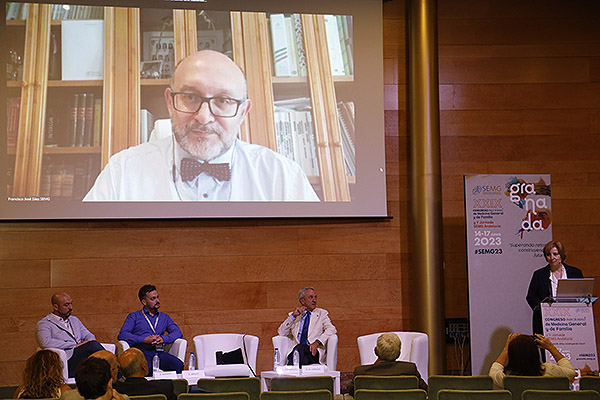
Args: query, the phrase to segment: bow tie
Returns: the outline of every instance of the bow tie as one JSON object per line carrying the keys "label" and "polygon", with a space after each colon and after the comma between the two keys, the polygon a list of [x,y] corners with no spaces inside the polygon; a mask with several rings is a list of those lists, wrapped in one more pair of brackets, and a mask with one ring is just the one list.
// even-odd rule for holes
{"label": "bow tie", "polygon": [[203,172],[221,181],[229,181],[231,178],[231,173],[229,163],[217,163],[211,164],[207,162],[198,162],[197,160],[189,158],[183,158],[181,162],[181,173],[183,182],[188,182],[194,180],[199,174]]}

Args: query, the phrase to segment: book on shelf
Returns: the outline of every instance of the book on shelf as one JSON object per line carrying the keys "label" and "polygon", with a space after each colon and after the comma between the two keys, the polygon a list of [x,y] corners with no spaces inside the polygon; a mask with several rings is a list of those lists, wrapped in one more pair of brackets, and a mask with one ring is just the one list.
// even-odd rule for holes
{"label": "book on shelf", "polygon": [[103,80],[104,33],[104,20],[64,20],[61,25],[61,41],[62,45],[61,62],[61,72],[62,80]]}
{"label": "book on shelf", "polygon": [[93,142],[93,136],[94,114],[94,101],[95,101],[93,92],[86,95],[85,107],[83,137],[83,146],[92,146]]}
{"label": "book on shelf", "polygon": [[6,171],[7,187],[7,196],[10,197],[12,196],[13,185],[14,177],[14,167],[13,165],[9,165]]}
{"label": "book on shelf", "polygon": [[355,118],[354,103],[350,101],[338,102],[337,109],[338,107],[338,116],[340,127],[340,133],[342,141],[342,147],[346,169],[347,175],[350,176],[356,176],[356,158],[355,135]]}
{"label": "book on shelf", "polygon": [[292,14],[291,17],[294,29],[295,45],[296,56],[298,65],[298,72],[299,76],[307,76],[307,67],[306,56],[304,46],[304,37],[302,28],[302,24],[300,14]]}
{"label": "book on shelf", "polygon": [[353,21],[352,16],[348,15],[343,15],[337,16],[340,34],[340,43],[343,56],[345,64],[345,70],[347,75],[353,75],[354,71],[353,52]]}
{"label": "book on shelf", "polygon": [[271,14],[269,18],[271,31],[271,37],[273,57],[275,76],[291,76],[291,71],[289,55],[289,43],[287,39],[287,32],[284,14]]}
{"label": "book on shelf", "polygon": [[149,141],[151,132],[152,132],[156,118],[146,109],[140,109],[140,143],[145,143]]}
{"label": "book on shelf", "polygon": [[67,135],[63,140],[55,139],[60,143],[69,147],[80,147],[99,146],[101,141],[102,103],[102,99],[97,99],[93,93],[74,93],[72,97],[68,121]]}
{"label": "book on shelf", "polygon": [[304,42],[301,19],[299,14],[271,14],[269,17],[271,32],[271,39],[273,51],[273,61],[275,76],[281,77],[298,76],[306,76],[306,57],[304,49]]}
{"label": "book on shelf", "polygon": [[72,5],[62,4],[52,4],[51,15],[53,20],[65,20],[88,19],[102,19],[104,14],[104,8],[100,6]]}
{"label": "book on shelf", "polygon": [[[280,154],[298,163],[308,176],[319,176],[319,170],[312,112],[309,98],[298,98],[276,101],[274,111],[275,115],[277,149]],[[338,117],[345,167],[348,176],[356,176],[355,122],[354,102],[350,101],[340,101],[337,105]]]}
{"label": "book on shelf", "polygon": [[19,9],[22,5],[22,3],[14,3],[8,2],[5,4],[5,8],[6,20],[15,20],[17,19],[20,12],[20,9]]}
{"label": "book on shelf", "polygon": [[82,93],[78,95],[77,111],[76,134],[75,133],[76,138],[73,146],[84,147],[85,135],[86,109],[87,93]]}
{"label": "book on shelf", "polygon": [[51,32],[50,43],[49,65],[48,74],[48,80],[60,80],[60,54],[59,56],[60,41],[59,37],[53,32]]}
{"label": "book on shelf", "polygon": [[78,124],[78,117],[79,97],[79,93],[75,93],[72,98],[70,112],[69,117],[70,115],[69,132],[68,137],[65,144],[68,146],[75,146],[77,142]]}
{"label": "book on shelf", "polygon": [[86,159],[80,159],[72,161],[64,161],[57,158],[47,157],[44,161],[40,183],[40,196],[45,197],[49,197],[53,200],[71,200],[80,201],[90,189],[96,176],[99,174],[99,160],[93,156]]}
{"label": "book on shelf", "polygon": [[[307,66],[302,25],[300,14],[278,14],[269,14],[274,72],[276,77],[307,76]],[[332,72],[334,76],[353,75],[352,32],[352,16],[346,15],[324,15],[327,44]]]}
{"label": "book on shelf", "polygon": [[44,140],[44,145],[48,147],[57,147],[59,143],[58,142],[57,138],[59,134],[60,126],[60,119],[58,115],[54,106],[49,105],[46,110],[46,122]]}
{"label": "book on shelf", "polygon": [[19,122],[20,106],[21,98],[7,98],[7,149],[12,150],[16,149],[18,132]]}
{"label": "book on shelf", "polygon": [[346,69],[344,65],[344,60],[342,52],[342,48],[340,42],[340,38],[337,18],[333,15],[324,15],[326,36],[329,53],[332,75],[337,76],[341,76],[346,75]]}
{"label": "book on shelf", "polygon": [[289,76],[299,76],[299,68],[298,57],[296,47],[295,32],[292,19],[289,15],[284,17],[285,31],[285,36],[287,43],[287,52],[289,61]]}
{"label": "book on shelf", "polygon": [[[55,4],[51,6],[51,11],[50,13],[52,20],[102,19],[104,15],[104,7],[100,6],[72,5],[64,4]],[[24,20],[27,18],[28,8],[28,3],[6,3],[6,20]]]}
{"label": "book on shelf", "polygon": [[316,152],[316,145],[311,112],[310,107],[310,99],[306,98],[297,98],[299,99],[284,100],[275,102],[275,115],[277,148],[279,153],[288,158],[296,162],[308,176],[319,176],[319,171]]}
{"label": "book on shelf", "polygon": [[94,99],[93,122],[93,133],[92,146],[97,147],[101,146],[102,120],[102,99]]}
{"label": "book on shelf", "polygon": [[27,18],[28,10],[28,3],[23,3],[7,2],[5,6],[6,14],[6,20],[24,20]]}

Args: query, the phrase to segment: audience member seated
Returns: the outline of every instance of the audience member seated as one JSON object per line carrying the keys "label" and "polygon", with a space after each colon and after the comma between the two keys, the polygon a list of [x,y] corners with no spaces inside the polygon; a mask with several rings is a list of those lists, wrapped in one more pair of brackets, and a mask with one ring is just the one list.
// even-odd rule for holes
{"label": "audience member seated", "polygon": [[[493,380],[495,388],[504,388],[504,379],[506,375],[527,376],[549,376],[566,377],[570,380],[575,378],[576,372],[570,361],[560,353],[549,339],[540,334],[528,335],[512,333],[508,336],[506,344],[502,352],[497,359],[491,366],[489,373]],[[538,348],[548,350],[557,362],[557,365],[549,361],[541,363]]]}
{"label": "audience member seated", "polygon": [[172,380],[156,380],[148,381],[145,377],[148,373],[148,366],[143,352],[136,348],[130,348],[121,354],[119,358],[119,363],[122,373],[125,378],[125,382],[116,382],[113,387],[119,392],[130,396],[156,394],[164,394],[168,400],[176,400],[173,384]]}
{"label": "audience member seated", "polygon": [[[96,358],[103,359],[109,363],[110,367],[112,382],[118,382],[118,361],[114,353],[106,350],[101,350],[90,355],[90,358],[94,357]],[[76,389],[64,392],[60,399],[61,400],[83,400],[83,398]],[[125,395],[123,396],[126,400],[129,397]]]}
{"label": "audience member seated", "polygon": [[22,385],[18,387],[13,398],[33,399],[50,398],[60,398],[63,392],[72,390],[65,382],[62,363],[58,354],[51,350],[39,350],[28,359],[22,376]]}
{"label": "audience member seated", "polygon": [[[419,381],[419,389],[427,390],[427,385],[421,376],[415,364],[411,362],[401,361],[394,361],[399,357],[401,350],[401,339],[394,333],[384,333],[377,338],[377,345],[374,349],[377,359],[374,364],[368,365],[361,365],[354,368],[354,377],[361,375],[390,376],[398,376],[405,375],[416,376]],[[354,396],[354,379],[348,386],[349,394]]]}
{"label": "audience member seated", "polygon": [[80,363],[75,372],[75,379],[78,391],[83,398],[87,400],[124,400],[123,396],[116,392],[112,387],[113,380],[109,363],[104,359],[93,357],[92,356]]}

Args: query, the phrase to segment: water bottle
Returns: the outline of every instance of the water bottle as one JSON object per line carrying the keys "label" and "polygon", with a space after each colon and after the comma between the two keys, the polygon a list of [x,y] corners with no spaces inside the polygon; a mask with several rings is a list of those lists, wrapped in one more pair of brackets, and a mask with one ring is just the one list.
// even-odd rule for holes
{"label": "water bottle", "polygon": [[300,357],[298,349],[295,349],[293,353],[293,367],[299,369],[300,367]]}
{"label": "water bottle", "polygon": [[155,354],[153,358],[152,364],[153,366],[153,373],[155,373],[159,372],[160,366],[160,360],[158,354]]}
{"label": "water bottle", "polygon": [[274,370],[281,365],[280,358],[280,353],[278,348],[275,348],[274,353]]}
{"label": "water bottle", "polygon": [[188,370],[192,371],[195,370],[196,366],[196,360],[195,356],[193,352],[191,352],[189,357],[188,366]]}

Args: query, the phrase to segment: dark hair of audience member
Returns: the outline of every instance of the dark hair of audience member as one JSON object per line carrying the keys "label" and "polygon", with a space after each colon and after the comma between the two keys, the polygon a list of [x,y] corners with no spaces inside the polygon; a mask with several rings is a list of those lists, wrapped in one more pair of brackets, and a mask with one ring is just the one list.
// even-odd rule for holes
{"label": "dark hair of audience member", "polygon": [[540,361],[540,354],[536,343],[531,335],[519,335],[512,339],[508,346],[508,361],[503,371],[508,375],[527,376],[541,376],[544,372],[544,368]]}
{"label": "dark hair of audience member", "polygon": [[139,289],[138,296],[140,301],[144,299],[147,293],[157,290],[155,286],[150,284],[146,284]]}
{"label": "dark hair of audience member", "polygon": [[75,374],[75,379],[78,391],[86,399],[96,399],[106,394],[109,381],[112,377],[109,363],[105,360],[100,358],[90,357],[82,362],[77,368]]}
{"label": "dark hair of audience member", "polygon": [[39,350],[28,358],[22,377],[22,390],[18,398],[28,398],[32,399],[49,398],[57,397],[60,393],[60,389],[65,382],[63,375],[63,366],[59,355],[55,352],[51,350]]}

